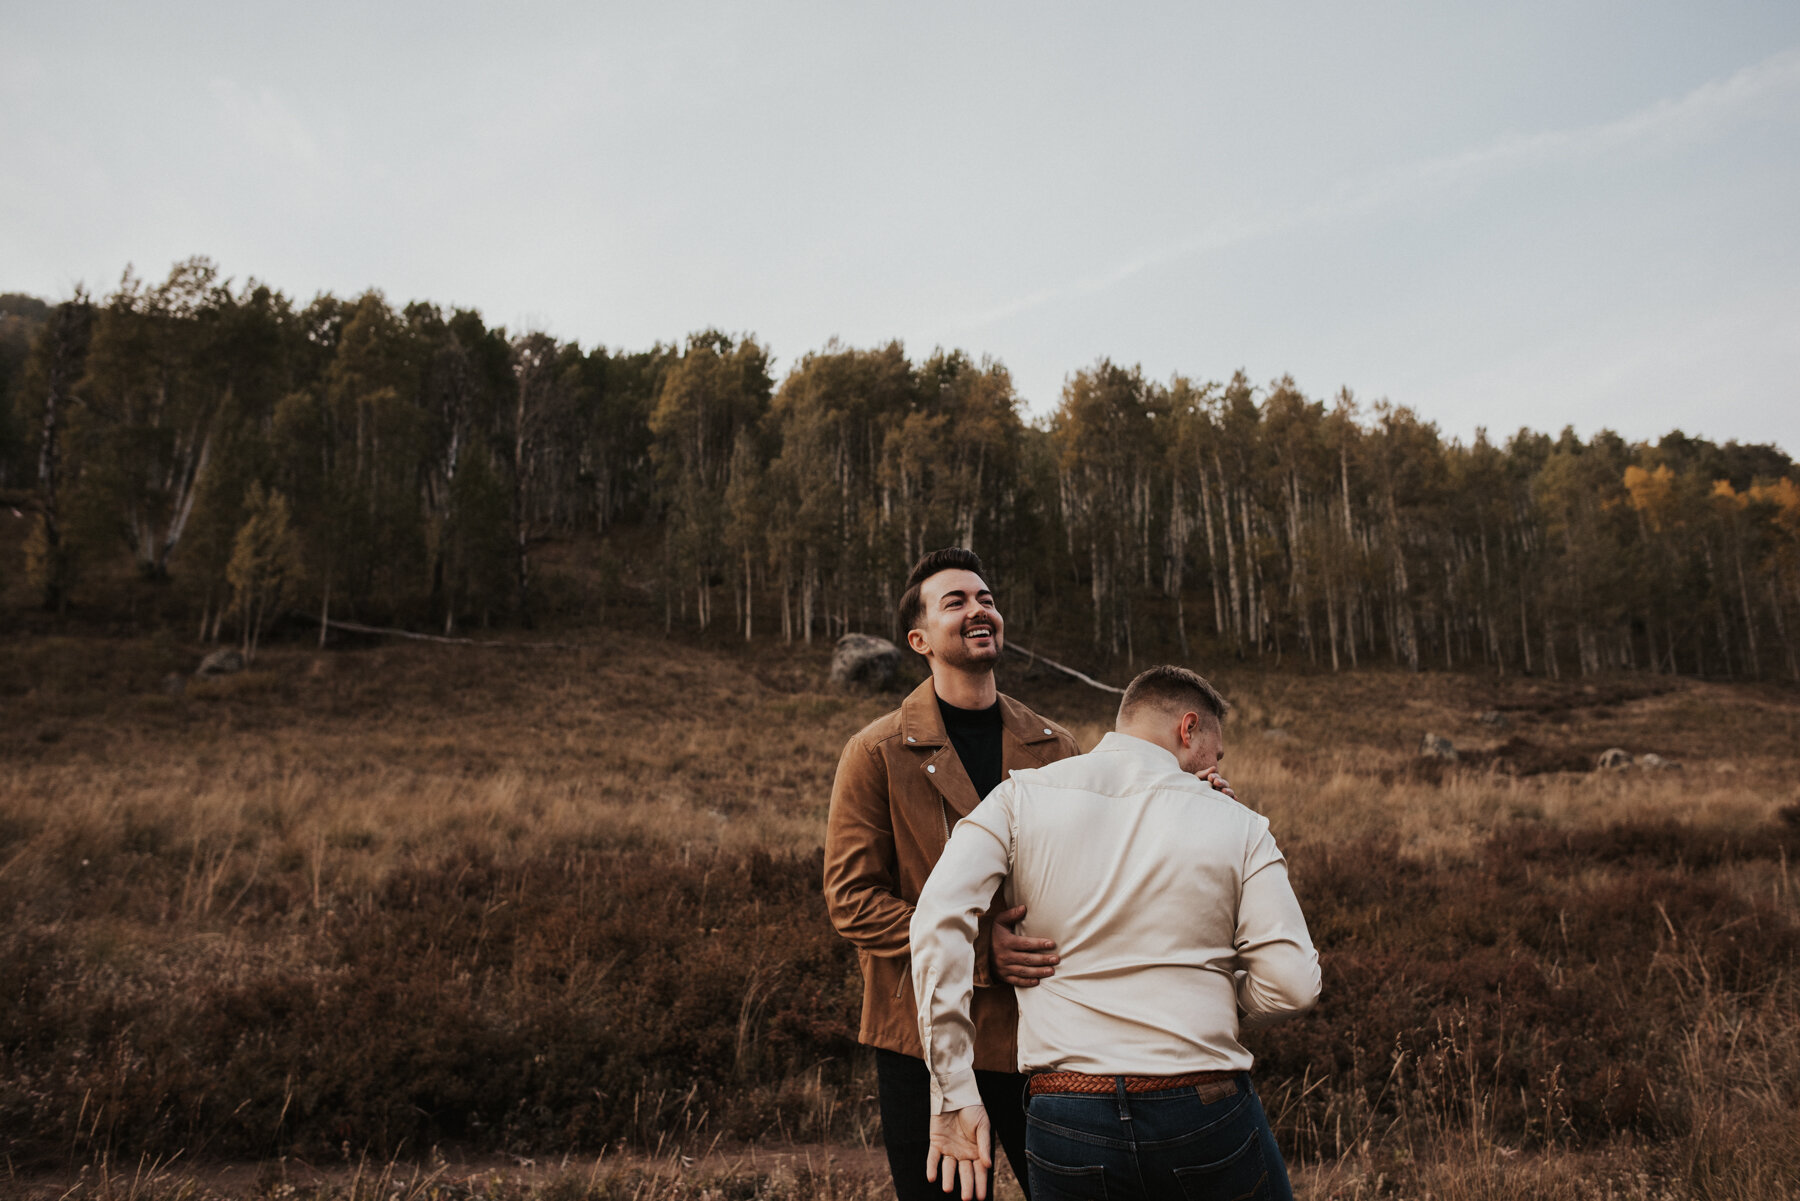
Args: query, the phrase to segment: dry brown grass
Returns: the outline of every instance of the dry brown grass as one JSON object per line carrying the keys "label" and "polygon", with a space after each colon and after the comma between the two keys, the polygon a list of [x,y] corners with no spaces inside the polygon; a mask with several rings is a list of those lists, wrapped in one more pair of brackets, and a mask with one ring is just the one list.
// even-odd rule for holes
{"label": "dry brown grass", "polygon": [[[879,1153],[811,1146],[770,1151],[749,1147],[727,1153],[563,1156],[543,1161],[521,1156],[452,1162],[437,1153],[421,1161],[358,1162],[319,1166],[285,1158],[265,1163],[194,1166],[148,1159],[124,1166],[101,1159],[73,1173],[26,1182],[13,1178],[20,1201],[227,1201],[248,1196],[283,1201],[720,1201],[724,1197],[767,1201],[870,1201],[891,1195],[885,1158]],[[1018,1200],[1016,1187],[1000,1201]]]}
{"label": "dry brown grass", "polygon": [[[15,640],[0,653],[0,1057],[0,1145],[14,1171],[55,1172],[85,1197],[193,1197],[206,1181],[165,1161],[284,1154],[387,1165],[381,1196],[859,1196],[876,1187],[853,1174],[692,1178],[534,1176],[475,1191],[406,1166],[434,1143],[534,1155],[813,1139],[860,1147],[875,1137],[868,1063],[854,1048],[855,964],[824,925],[815,859],[836,752],[850,732],[895,702],[825,690],[823,650],[707,648],[623,633],[576,652],[372,646],[323,652],[275,647],[248,673],[163,696],[158,681],[198,658],[173,640],[76,638]],[[1793,1197],[1800,1102],[1800,833],[1780,812],[1795,803],[1800,701],[1789,691],[1650,679],[1555,683],[1434,675],[1287,676],[1218,671],[1237,706],[1225,764],[1242,796],[1272,817],[1327,962],[1324,1005],[1258,1044],[1261,1085],[1306,1195],[1338,1197]],[[1107,728],[1108,700],[1040,673],[1003,682],[1091,743]],[[1663,773],[1566,771],[1611,744],[1680,761]],[[1455,738],[1468,761],[1445,771],[1414,756],[1425,729]],[[262,1180],[260,1195],[366,1195],[365,1184],[336,1177],[294,1194]],[[150,1178],[101,1166],[158,1162]]]}

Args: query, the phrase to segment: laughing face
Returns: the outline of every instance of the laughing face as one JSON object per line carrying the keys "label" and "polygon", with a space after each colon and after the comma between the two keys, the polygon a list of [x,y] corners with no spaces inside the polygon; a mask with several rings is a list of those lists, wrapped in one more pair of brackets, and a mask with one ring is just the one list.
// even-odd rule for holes
{"label": "laughing face", "polygon": [[914,651],[950,666],[965,670],[990,668],[999,659],[1003,644],[1003,620],[983,579],[972,571],[955,569],[939,572],[923,582],[920,591],[922,611],[918,626],[907,634]]}

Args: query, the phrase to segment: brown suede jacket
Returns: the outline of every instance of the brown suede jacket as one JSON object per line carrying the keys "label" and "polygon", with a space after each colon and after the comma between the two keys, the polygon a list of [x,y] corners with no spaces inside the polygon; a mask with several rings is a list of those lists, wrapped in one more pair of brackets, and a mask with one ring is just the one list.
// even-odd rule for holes
{"label": "brown suede jacket", "polygon": [[[831,796],[824,859],[824,893],[829,915],[837,931],[857,946],[864,986],[859,1038],[862,1043],[922,1058],[910,971],[909,926],[918,895],[947,842],[951,825],[974,808],[980,799],[945,731],[932,680],[927,680],[904,700],[899,709],[874,721],[848,741],[840,759]],[[1016,1073],[1016,1003],[1011,988],[991,979],[988,957],[992,922],[985,917],[978,934],[972,1015],[976,1027],[975,1068]],[[1040,767],[1078,753],[1078,746],[1067,730],[1002,694],[1002,771]]]}

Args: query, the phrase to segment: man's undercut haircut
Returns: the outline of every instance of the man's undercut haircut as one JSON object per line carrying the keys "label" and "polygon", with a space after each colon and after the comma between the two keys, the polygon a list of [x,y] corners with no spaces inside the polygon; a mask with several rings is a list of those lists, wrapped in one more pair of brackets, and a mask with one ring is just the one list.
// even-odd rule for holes
{"label": "man's undercut haircut", "polygon": [[1230,706],[1215,687],[1196,672],[1178,665],[1159,665],[1146,670],[1133,679],[1127,687],[1120,703],[1118,718],[1120,724],[1147,705],[1172,714],[1190,712],[1209,715],[1222,724]]}
{"label": "man's undercut haircut", "polygon": [[924,582],[934,575],[947,570],[966,570],[979,575],[985,575],[980,559],[972,550],[960,547],[950,547],[928,552],[912,567],[898,605],[899,628],[903,634],[917,627],[922,615],[921,587]]}

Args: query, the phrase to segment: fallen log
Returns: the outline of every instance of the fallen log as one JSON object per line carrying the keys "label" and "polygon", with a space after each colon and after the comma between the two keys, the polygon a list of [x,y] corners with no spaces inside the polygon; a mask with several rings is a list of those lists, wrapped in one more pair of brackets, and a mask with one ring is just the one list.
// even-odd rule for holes
{"label": "fallen log", "polygon": [[[481,640],[421,633],[395,628],[379,627],[333,619],[324,619],[323,624],[332,629],[364,634],[402,638],[433,643],[481,648],[508,649],[557,649],[564,650],[592,648],[600,645],[595,643],[572,643],[562,642]],[[318,620],[309,616],[303,619],[311,622]]]}
{"label": "fallen log", "polygon": [[1014,643],[1007,643],[1006,648],[1073,678],[1089,686],[1111,694],[1123,695],[1124,689],[1105,684],[1073,668],[1033,652]]}
{"label": "fallen log", "polygon": [[[441,644],[500,649],[581,649],[593,647],[598,644],[530,641],[495,641],[427,634],[395,628],[374,626],[328,618],[323,624],[330,628],[349,632],[402,638]],[[1078,670],[1018,645],[1009,643],[1007,649],[1101,691],[1122,696],[1124,689],[1103,683]]]}

